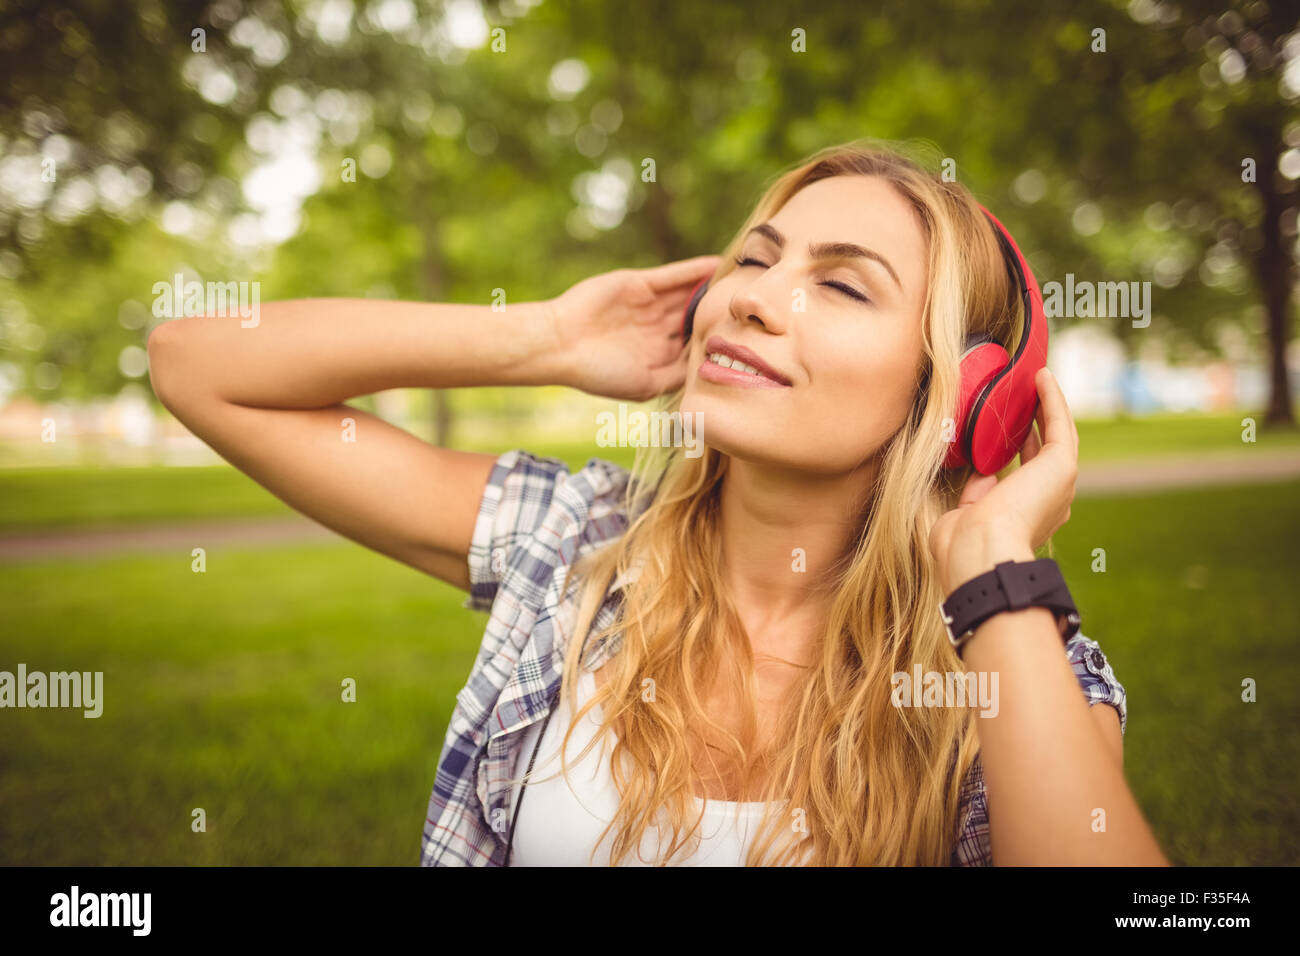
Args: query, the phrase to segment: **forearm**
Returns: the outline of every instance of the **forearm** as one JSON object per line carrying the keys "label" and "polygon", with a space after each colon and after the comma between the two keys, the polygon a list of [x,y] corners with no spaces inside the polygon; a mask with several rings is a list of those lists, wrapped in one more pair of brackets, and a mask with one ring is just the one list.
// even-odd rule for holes
{"label": "forearm", "polygon": [[[998,674],[998,710],[996,716],[976,718],[988,797],[993,857],[998,865],[1168,865],[1124,779],[1122,767],[1102,735],[1065,656],[1055,618],[1048,609],[1033,607],[994,615],[981,625],[964,647],[963,660],[968,670]],[[1032,548],[988,545],[987,568],[971,573],[981,562],[966,566],[964,581],[1003,560],[1032,561]]]}
{"label": "forearm", "polygon": [[521,303],[496,312],[490,306],[326,298],[263,303],[256,326],[244,327],[239,315],[186,317],[158,325],[149,341],[151,373],[161,398],[166,391],[174,399],[196,392],[231,403],[266,408],[319,408],[333,405],[350,398],[398,387],[447,388],[496,385],[519,386],[557,383],[551,325],[544,303]]}

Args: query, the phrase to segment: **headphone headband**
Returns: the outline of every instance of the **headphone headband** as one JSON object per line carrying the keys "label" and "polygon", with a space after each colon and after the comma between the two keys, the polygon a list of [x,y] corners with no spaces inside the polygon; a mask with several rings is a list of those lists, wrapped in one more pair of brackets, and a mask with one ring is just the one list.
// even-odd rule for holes
{"label": "headphone headband", "polygon": [[1029,331],[1032,326],[1046,325],[1040,288],[1034,276],[1013,237],[1003,224],[982,204],[977,204],[993,225],[1010,275],[1020,291],[1025,333],[1021,337],[1011,361],[1015,362],[1022,355],[1030,338]]}

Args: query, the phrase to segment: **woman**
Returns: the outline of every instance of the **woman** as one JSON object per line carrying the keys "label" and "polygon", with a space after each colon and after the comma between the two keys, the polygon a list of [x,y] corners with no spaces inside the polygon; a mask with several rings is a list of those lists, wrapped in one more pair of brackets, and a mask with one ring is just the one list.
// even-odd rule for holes
{"label": "woman", "polygon": [[[1011,346],[1018,302],[993,230],[968,192],[892,149],[853,143],[821,151],[774,182],[724,254],[590,277],[551,301],[507,308],[311,299],[266,305],[255,331],[216,316],[161,324],[149,338],[153,383],[164,403],[217,451],[296,508],[353,539],[469,591],[466,606],[491,612],[483,644],[451,718],[425,823],[424,865],[499,865],[508,863],[1166,864],[1122,776],[1125,694],[1095,642],[1079,633],[1065,647],[1050,610],[1036,607],[993,615],[956,655],[938,606],[958,586],[1003,561],[1028,561],[1069,516],[1077,464],[1077,434],[1056,381],[1044,370],[1035,382],[1042,402],[1018,469],[1001,479],[943,467],[965,333],[980,330]],[[615,399],[651,400],[702,424],[705,454],[640,454],[632,473],[597,458],[572,475],[562,462],[514,449],[498,457],[433,447],[341,401],[384,388],[559,384]],[[996,717],[964,707],[898,707],[894,674],[920,672],[996,674]],[[680,324],[692,288],[710,278],[685,349]],[[760,373],[749,382],[719,371],[738,352]],[[342,418],[356,418],[356,442],[339,440]],[[824,244],[852,243],[869,251],[858,258]]]}

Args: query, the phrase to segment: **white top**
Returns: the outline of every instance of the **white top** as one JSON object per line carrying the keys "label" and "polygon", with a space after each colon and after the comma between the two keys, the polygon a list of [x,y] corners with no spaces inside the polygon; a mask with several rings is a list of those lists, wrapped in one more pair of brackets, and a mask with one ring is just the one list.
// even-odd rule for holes
{"label": "white top", "polygon": [[[589,865],[588,858],[598,836],[616,813],[620,798],[609,769],[612,733],[594,747],[579,764],[576,757],[595,735],[604,712],[598,705],[587,713],[569,740],[567,778],[561,772],[558,749],[571,716],[566,702],[562,697],[546,729],[515,825],[511,866],[608,866],[615,829],[610,829]],[[703,801],[705,809],[699,825],[699,848],[687,858],[690,844],[677,852],[676,865],[701,866],[743,866],[750,841],[757,830],[765,803],[704,800],[695,796],[696,807]],[[648,827],[641,844],[640,861],[634,853],[624,857],[621,866],[651,866],[659,861],[659,830]],[[544,720],[537,721],[526,730],[513,774],[519,778],[526,770]],[[579,707],[595,694],[595,673],[580,669],[578,684]],[[511,814],[519,803],[520,784],[514,783],[511,792]],[[672,827],[665,827],[665,851]]]}

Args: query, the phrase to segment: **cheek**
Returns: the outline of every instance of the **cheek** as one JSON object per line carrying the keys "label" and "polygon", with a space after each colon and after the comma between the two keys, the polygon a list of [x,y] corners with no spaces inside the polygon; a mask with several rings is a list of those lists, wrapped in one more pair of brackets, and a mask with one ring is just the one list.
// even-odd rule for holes
{"label": "cheek", "polygon": [[838,406],[845,414],[890,428],[895,426],[900,415],[905,415],[914,396],[921,344],[896,335],[882,335],[869,338],[857,336],[828,344],[814,382],[823,387],[813,389],[817,403]]}

